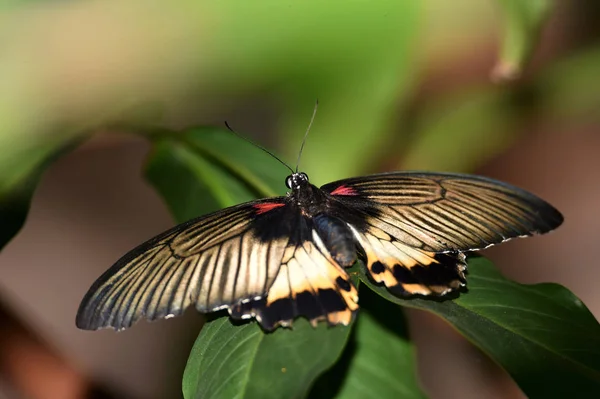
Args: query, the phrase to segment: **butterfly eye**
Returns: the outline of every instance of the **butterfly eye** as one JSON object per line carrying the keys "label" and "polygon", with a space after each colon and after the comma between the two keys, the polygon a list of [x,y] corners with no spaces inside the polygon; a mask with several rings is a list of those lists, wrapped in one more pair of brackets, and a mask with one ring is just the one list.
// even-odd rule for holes
{"label": "butterfly eye", "polygon": [[292,189],[293,181],[292,176],[288,176],[286,179],[285,183],[288,189]]}
{"label": "butterfly eye", "polygon": [[302,172],[301,171],[300,175],[304,181],[305,180],[307,183],[309,180],[308,175],[306,173]]}

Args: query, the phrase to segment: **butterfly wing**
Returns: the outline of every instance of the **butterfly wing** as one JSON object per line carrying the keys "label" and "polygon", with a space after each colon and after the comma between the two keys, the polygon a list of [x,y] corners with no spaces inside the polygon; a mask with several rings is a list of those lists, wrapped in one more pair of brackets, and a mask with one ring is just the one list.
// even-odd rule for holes
{"label": "butterfly wing", "polygon": [[250,202],[224,209],[177,226],[142,244],[125,255],[96,281],[85,296],[78,311],[76,323],[79,328],[91,330],[106,327],[125,329],[142,317],[150,319],[167,318],[181,314],[192,303],[200,312],[208,312],[235,305],[242,300],[251,300],[265,294],[276,278],[292,227],[290,216],[293,212],[282,197]]}
{"label": "butterfly wing", "polygon": [[331,324],[348,324],[357,308],[358,295],[346,272],[328,255],[319,238],[311,229],[310,222],[292,202],[281,197],[250,202],[222,210],[179,225],[137,247],[124,256],[95,282],[82,301],[76,319],[78,328],[90,330],[109,327],[119,330],[127,328],[142,317],[152,320],[179,315],[192,304],[202,313],[227,308],[234,318],[242,319],[255,317],[267,331],[281,325],[289,325],[295,317],[304,316],[314,322],[325,319]]}
{"label": "butterfly wing", "polygon": [[358,292],[345,271],[332,257],[312,220],[297,211],[296,215],[295,229],[290,235],[290,239],[282,257],[280,270],[273,284],[265,296],[251,301],[240,303],[228,310],[234,318],[244,318],[255,317],[266,330],[271,330],[280,325],[289,326],[296,317],[304,316],[315,326],[318,321],[325,320],[331,325],[341,324],[347,325],[351,322],[358,307]]}
{"label": "butterfly wing", "polygon": [[350,225],[366,260],[370,276],[377,282],[383,283],[391,290],[400,294],[442,295],[465,284],[465,257],[462,252],[486,248],[513,238],[548,232],[561,224],[564,218],[554,207],[530,193],[502,182],[480,176],[444,173],[410,172],[395,172],[341,180],[324,185],[320,188],[331,195],[333,208],[344,208],[337,214]]}

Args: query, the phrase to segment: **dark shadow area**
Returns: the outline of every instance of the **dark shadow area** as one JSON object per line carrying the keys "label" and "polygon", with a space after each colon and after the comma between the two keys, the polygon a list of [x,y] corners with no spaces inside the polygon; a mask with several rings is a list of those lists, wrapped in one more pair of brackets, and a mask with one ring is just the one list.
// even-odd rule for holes
{"label": "dark shadow area", "polygon": [[[402,339],[409,340],[408,331],[405,317],[401,307],[381,297],[364,285],[360,289],[360,301],[361,307],[358,314],[356,323],[360,323],[361,312],[368,312],[381,326],[397,335]],[[334,366],[316,380],[307,398],[331,398],[336,397],[344,383],[347,373],[357,349],[357,343],[354,328],[346,346],[342,354]]]}

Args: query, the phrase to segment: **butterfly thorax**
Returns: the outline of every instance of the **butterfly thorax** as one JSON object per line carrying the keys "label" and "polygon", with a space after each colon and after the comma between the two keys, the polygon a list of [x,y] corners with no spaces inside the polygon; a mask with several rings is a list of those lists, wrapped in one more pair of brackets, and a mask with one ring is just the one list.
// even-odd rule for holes
{"label": "butterfly thorax", "polygon": [[311,218],[328,211],[329,196],[324,192],[309,182],[308,177],[304,172],[291,174],[286,180],[286,184],[291,190],[288,194],[288,199],[294,206],[298,207],[303,216]]}
{"label": "butterfly thorax", "polygon": [[291,190],[288,197],[294,205],[298,207],[301,213],[305,218],[310,227],[318,236],[327,250],[336,261],[342,266],[350,266],[355,262],[357,257],[356,248],[356,241],[352,232],[349,227],[345,222],[331,214],[330,205],[331,197],[322,190],[310,183],[306,174],[302,173],[297,173],[290,176],[286,180],[286,184]]}
{"label": "butterfly thorax", "polygon": [[305,216],[312,217],[326,210],[327,206],[327,198],[325,194],[315,186],[309,183],[306,184],[297,189],[293,189],[290,196],[295,204],[300,207],[302,212]]}

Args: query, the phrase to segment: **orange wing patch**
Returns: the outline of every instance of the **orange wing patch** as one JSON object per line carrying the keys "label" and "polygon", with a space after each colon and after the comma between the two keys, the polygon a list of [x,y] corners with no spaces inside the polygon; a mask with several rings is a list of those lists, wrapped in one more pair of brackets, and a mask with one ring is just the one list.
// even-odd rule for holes
{"label": "orange wing patch", "polygon": [[466,285],[464,272],[466,268],[465,257],[463,253],[435,253],[408,246],[397,240],[376,227],[372,227],[363,234],[353,229],[356,239],[363,250],[368,271],[372,279],[378,283],[382,283],[392,292],[405,296],[417,294],[422,295],[433,295],[440,296]]}
{"label": "orange wing patch", "polygon": [[265,298],[259,298],[230,308],[230,314],[235,318],[248,318],[253,316],[267,330],[271,330],[280,325],[289,327],[295,318],[301,316],[306,317],[314,327],[318,321],[325,320],[331,325],[341,324],[346,325],[350,324],[358,307],[358,293],[344,269],[336,263],[325,249],[319,236],[313,230],[313,242],[306,241],[298,246],[289,246],[284,253],[280,270]]}

